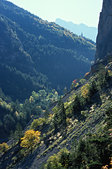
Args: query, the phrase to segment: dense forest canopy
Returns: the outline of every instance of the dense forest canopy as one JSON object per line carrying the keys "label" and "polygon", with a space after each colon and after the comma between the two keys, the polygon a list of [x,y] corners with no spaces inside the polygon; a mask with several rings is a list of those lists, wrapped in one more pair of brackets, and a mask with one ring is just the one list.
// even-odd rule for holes
{"label": "dense forest canopy", "polygon": [[50,88],[54,88],[61,93],[65,86],[70,89],[70,85],[73,80],[80,77],[90,70],[91,63],[94,59],[95,49],[95,44],[91,40],[77,36],[56,24],[47,22],[32,14],[18,7],[7,1],[0,1],[0,50],[0,70],[1,68],[0,77],[0,86],[5,94],[9,96],[14,100],[18,99],[18,100],[22,101],[29,97],[33,90],[37,92],[41,89]]}

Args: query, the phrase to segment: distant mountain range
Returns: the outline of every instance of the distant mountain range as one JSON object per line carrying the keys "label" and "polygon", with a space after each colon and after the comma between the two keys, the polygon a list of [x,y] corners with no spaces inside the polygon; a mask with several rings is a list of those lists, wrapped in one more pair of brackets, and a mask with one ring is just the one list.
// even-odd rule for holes
{"label": "distant mountain range", "polygon": [[96,27],[90,27],[84,24],[75,24],[72,22],[68,22],[59,18],[57,18],[55,22],[57,22],[55,23],[67,29],[75,34],[83,36],[92,40],[95,42],[96,42],[96,38],[97,34],[98,31]]}

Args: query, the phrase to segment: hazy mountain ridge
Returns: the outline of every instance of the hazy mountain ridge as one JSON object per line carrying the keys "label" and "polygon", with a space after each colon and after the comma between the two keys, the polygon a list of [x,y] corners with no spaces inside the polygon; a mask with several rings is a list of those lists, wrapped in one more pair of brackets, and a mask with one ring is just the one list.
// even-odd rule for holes
{"label": "hazy mountain ridge", "polygon": [[75,34],[80,35],[78,36],[83,36],[94,41],[95,43],[96,41],[97,32],[98,32],[96,27],[90,27],[84,24],[76,24],[72,22],[69,21],[69,22],[63,20],[59,18],[57,18],[55,22],[59,25],[67,29]]}

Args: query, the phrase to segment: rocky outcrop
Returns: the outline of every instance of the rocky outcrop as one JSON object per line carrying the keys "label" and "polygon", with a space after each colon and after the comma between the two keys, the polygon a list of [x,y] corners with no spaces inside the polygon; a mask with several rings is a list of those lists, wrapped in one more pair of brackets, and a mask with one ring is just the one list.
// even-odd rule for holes
{"label": "rocky outcrop", "polygon": [[103,0],[103,5],[102,12],[100,14],[100,19],[98,29],[98,34],[96,43],[97,45],[96,50],[95,63],[98,63],[100,61],[108,60],[107,59],[109,55],[109,59],[111,55],[112,57],[112,0]]}

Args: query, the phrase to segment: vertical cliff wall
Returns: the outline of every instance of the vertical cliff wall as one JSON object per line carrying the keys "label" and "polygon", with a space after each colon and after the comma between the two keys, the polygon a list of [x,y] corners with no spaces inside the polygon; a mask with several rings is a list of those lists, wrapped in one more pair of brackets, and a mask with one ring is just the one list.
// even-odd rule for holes
{"label": "vertical cliff wall", "polygon": [[96,50],[95,63],[100,62],[98,61],[106,60],[106,58],[107,56],[112,55],[112,0],[103,0],[103,4],[102,11],[100,14],[100,18],[98,28],[98,34],[96,44]]}

